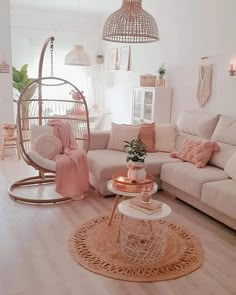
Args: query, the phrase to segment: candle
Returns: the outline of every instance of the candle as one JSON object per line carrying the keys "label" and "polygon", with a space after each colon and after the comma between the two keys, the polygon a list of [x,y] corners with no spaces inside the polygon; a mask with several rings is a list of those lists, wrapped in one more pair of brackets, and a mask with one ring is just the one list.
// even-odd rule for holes
{"label": "candle", "polygon": [[234,70],[233,67],[233,63],[232,60],[230,64],[231,64],[230,70],[233,71]]}

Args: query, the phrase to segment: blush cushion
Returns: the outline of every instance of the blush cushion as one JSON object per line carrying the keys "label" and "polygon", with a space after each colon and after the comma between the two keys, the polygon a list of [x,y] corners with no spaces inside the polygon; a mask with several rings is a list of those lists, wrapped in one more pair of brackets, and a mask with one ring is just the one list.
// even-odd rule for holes
{"label": "blush cushion", "polygon": [[112,150],[120,151],[124,151],[124,141],[130,141],[134,139],[137,139],[139,135],[140,128],[139,126],[120,124],[112,123],[112,126],[109,140],[108,144],[107,149]]}
{"label": "blush cushion", "polygon": [[33,141],[33,151],[37,152],[40,155],[44,158],[49,159],[54,159],[58,154],[62,153],[62,143],[55,135],[51,134],[43,134],[39,136]]}
{"label": "blush cushion", "polygon": [[146,148],[147,152],[153,152],[155,151],[154,147],[155,137],[155,127],[154,123],[149,123],[151,124],[143,124],[139,125],[140,127],[139,135],[139,139],[143,142]]}
{"label": "blush cushion", "polygon": [[174,152],[170,154],[171,157],[178,158],[184,161],[192,163],[196,165],[196,167],[201,168],[205,167],[214,152],[219,151],[219,147],[217,143],[215,141],[203,140],[199,140],[187,139],[184,144],[183,148],[178,152]]}

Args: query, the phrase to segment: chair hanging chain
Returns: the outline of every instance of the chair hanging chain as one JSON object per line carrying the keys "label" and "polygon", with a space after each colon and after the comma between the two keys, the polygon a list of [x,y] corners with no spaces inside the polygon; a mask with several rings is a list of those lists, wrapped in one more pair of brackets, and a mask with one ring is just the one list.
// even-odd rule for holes
{"label": "chair hanging chain", "polygon": [[51,77],[55,76],[54,75],[53,70],[53,42],[51,39],[50,43],[50,47],[51,59]]}

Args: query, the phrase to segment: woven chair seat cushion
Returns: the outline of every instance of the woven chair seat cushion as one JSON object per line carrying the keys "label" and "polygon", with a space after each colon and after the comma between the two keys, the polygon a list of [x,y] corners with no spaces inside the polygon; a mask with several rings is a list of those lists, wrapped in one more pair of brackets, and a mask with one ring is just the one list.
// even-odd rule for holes
{"label": "woven chair seat cushion", "polygon": [[39,166],[47,170],[54,172],[56,172],[56,162],[52,160],[47,159],[41,156],[41,155],[34,151],[30,151],[29,150],[28,155],[33,162]]}

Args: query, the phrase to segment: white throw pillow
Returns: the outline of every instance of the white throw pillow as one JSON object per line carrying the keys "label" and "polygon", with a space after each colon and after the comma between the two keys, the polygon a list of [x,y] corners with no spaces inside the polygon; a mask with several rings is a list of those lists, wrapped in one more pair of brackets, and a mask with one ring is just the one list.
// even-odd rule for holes
{"label": "white throw pillow", "polygon": [[43,157],[43,158],[50,159],[54,159],[56,155],[60,154],[62,151],[62,142],[55,136],[51,134],[42,134],[35,139],[33,143],[33,150]]}
{"label": "white throw pillow", "polygon": [[173,152],[175,148],[176,127],[176,124],[172,123],[168,124],[155,124],[155,151],[169,152]]}
{"label": "white throw pillow", "polygon": [[224,168],[225,173],[235,181],[236,181],[236,152],[234,152],[228,160]]}
{"label": "white throw pillow", "polygon": [[139,126],[129,125],[120,124],[112,123],[112,126],[109,140],[108,144],[107,149],[111,150],[124,151],[124,141],[130,141],[134,139],[137,139],[139,135],[140,128]]}
{"label": "white throw pillow", "polygon": [[54,127],[45,125],[41,126],[34,124],[32,124],[30,129],[31,131],[31,141],[34,142],[40,135],[45,134],[52,134],[53,136],[53,128]]}

